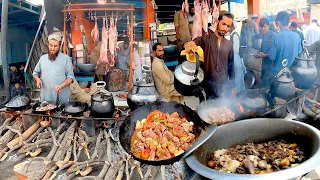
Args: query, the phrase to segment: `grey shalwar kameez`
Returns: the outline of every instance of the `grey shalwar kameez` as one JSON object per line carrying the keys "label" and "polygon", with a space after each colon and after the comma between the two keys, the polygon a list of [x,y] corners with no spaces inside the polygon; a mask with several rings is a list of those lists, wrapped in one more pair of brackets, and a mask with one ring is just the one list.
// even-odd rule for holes
{"label": "grey shalwar kameez", "polygon": [[[61,85],[65,80],[69,78],[74,80],[74,74],[72,68],[72,62],[69,56],[60,52],[59,53],[54,61],[50,60],[49,61],[48,54],[42,55],[34,70],[33,75],[38,75],[39,77],[42,81],[42,86],[40,94],[40,101],[46,101],[51,103],[55,103],[57,99],[57,91],[55,90],[55,86]],[[61,104],[68,102],[71,94],[70,90],[70,86],[66,86],[68,87],[63,88],[61,92],[59,94],[59,100]]]}

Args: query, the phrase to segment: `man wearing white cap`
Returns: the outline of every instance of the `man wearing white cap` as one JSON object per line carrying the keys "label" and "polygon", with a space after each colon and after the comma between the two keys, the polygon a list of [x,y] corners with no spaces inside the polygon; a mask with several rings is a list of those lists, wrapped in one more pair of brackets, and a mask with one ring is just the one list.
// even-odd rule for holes
{"label": "man wearing white cap", "polygon": [[50,103],[55,103],[58,97],[61,104],[68,102],[70,95],[70,87],[69,85],[73,82],[74,78],[74,74],[72,68],[72,62],[69,56],[60,52],[59,52],[62,36],[60,32],[55,32],[48,36],[48,54],[42,55],[34,70],[33,75],[36,82],[36,87],[41,88],[40,97],[40,101],[46,101]]}
{"label": "man wearing white cap", "polygon": [[319,40],[320,38],[320,28],[317,23],[318,21],[316,17],[312,17],[312,21],[310,25],[305,29],[305,40],[306,40],[311,44],[312,44]]}

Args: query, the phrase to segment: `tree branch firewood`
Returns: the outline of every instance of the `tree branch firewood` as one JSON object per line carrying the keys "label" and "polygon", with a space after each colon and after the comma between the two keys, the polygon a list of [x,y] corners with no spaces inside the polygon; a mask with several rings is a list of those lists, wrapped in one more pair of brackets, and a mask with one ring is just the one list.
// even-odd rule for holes
{"label": "tree branch firewood", "polygon": [[[6,146],[8,142],[12,140],[15,134],[14,132],[9,130],[10,131],[7,131],[2,137],[1,135],[0,142],[0,151],[2,151]],[[15,121],[13,125],[12,126],[13,129],[17,129],[22,126],[22,121],[17,121],[19,120]]]}
{"label": "tree branch firewood", "polygon": [[[40,124],[38,121],[36,122],[21,135],[23,136],[22,140],[28,139],[31,135],[39,129],[40,125]],[[20,139],[20,137],[17,138],[11,141],[6,145],[11,149],[16,145],[19,143]]]}
{"label": "tree branch firewood", "polygon": [[98,149],[100,145],[101,140],[103,136],[103,132],[101,129],[97,138],[97,141],[96,142],[94,151],[91,157],[91,159],[95,159],[97,157],[98,153]]}
{"label": "tree branch firewood", "polygon": [[[24,145],[21,145],[17,144],[16,146],[11,149],[7,152],[6,152],[9,148],[7,147],[0,152],[0,157],[2,157],[4,153],[5,155],[6,153],[6,157],[7,156],[12,152],[22,147]],[[42,127],[40,127],[37,131],[30,136],[25,142],[28,143],[32,141],[44,128]]]}
{"label": "tree branch firewood", "polygon": [[73,141],[73,150],[74,162],[77,162],[78,161],[78,157],[76,152],[77,148],[77,138],[78,134],[76,131]]}
{"label": "tree branch firewood", "polygon": [[[3,131],[4,131],[6,126],[10,124],[10,123],[14,118],[7,118],[4,122],[0,127],[0,137],[2,135]],[[14,119],[18,120],[17,119],[17,118]]]}
{"label": "tree branch firewood", "polygon": [[107,162],[109,161],[105,161],[105,163],[97,178],[99,180],[105,179],[104,178],[105,176],[110,166],[111,165]]}
{"label": "tree branch firewood", "polygon": [[56,152],[54,157],[53,160],[54,161],[59,161],[63,159],[61,158],[64,158],[66,153],[70,147],[72,142],[75,130],[75,128],[77,123],[75,120],[68,129],[67,128],[66,134],[64,138],[61,143],[62,145],[63,143],[63,146],[58,148],[57,152]]}
{"label": "tree branch firewood", "polygon": [[20,128],[23,126],[18,127],[18,129],[15,129],[10,126],[6,126],[5,129],[7,129],[19,135],[20,139],[19,137],[19,144],[23,144],[24,137],[23,136],[21,132],[24,130]]}
{"label": "tree branch firewood", "polygon": [[59,146],[61,146],[58,142],[54,133],[51,127],[46,128],[48,129],[51,135],[54,145],[61,147]]}
{"label": "tree branch firewood", "polygon": [[113,166],[110,167],[106,174],[104,179],[107,180],[111,179],[115,179],[117,174],[123,163],[123,161],[119,161],[118,163]]}
{"label": "tree branch firewood", "polygon": [[[58,148],[59,147],[54,145],[49,153],[46,158],[48,160],[46,161],[51,161],[58,149]],[[59,139],[58,141],[61,145],[61,143],[64,138],[66,134],[66,132],[64,132],[59,136],[58,140]]]}

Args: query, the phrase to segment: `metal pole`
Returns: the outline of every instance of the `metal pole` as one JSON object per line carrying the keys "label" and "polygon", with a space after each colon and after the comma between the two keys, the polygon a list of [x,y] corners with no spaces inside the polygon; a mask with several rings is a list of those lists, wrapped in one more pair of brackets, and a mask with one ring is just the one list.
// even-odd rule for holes
{"label": "metal pole", "polygon": [[8,72],[7,53],[6,48],[7,44],[6,41],[7,37],[8,21],[8,0],[2,0],[2,6],[1,25],[1,53],[3,73],[4,82],[6,99],[9,100],[10,96],[9,87],[10,83],[9,82]]}
{"label": "metal pole", "polygon": [[228,11],[231,12],[231,2],[228,2]]}
{"label": "metal pole", "polygon": [[[131,11],[130,16],[130,24],[131,28],[130,37],[129,36],[130,40],[130,62],[129,77],[129,91],[132,87],[133,83],[133,69],[132,71],[133,67],[132,65],[133,63],[133,45],[134,39],[132,38],[134,38],[133,34],[134,32],[133,27],[134,29],[133,22],[134,24],[133,15],[133,11]],[[133,8],[133,7],[134,6],[130,7]]]}

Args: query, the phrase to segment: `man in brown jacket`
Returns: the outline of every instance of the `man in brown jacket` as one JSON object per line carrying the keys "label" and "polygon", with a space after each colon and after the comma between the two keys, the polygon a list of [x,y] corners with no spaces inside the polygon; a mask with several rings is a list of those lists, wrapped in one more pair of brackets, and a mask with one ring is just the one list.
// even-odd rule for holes
{"label": "man in brown jacket", "polygon": [[154,54],[155,56],[152,62],[152,71],[156,87],[161,96],[165,98],[168,101],[175,101],[180,102],[183,100],[183,96],[176,91],[174,87],[174,76],[173,72],[169,70],[165,64],[163,59],[164,55],[164,48],[162,44],[160,43],[156,43],[153,47]]}

